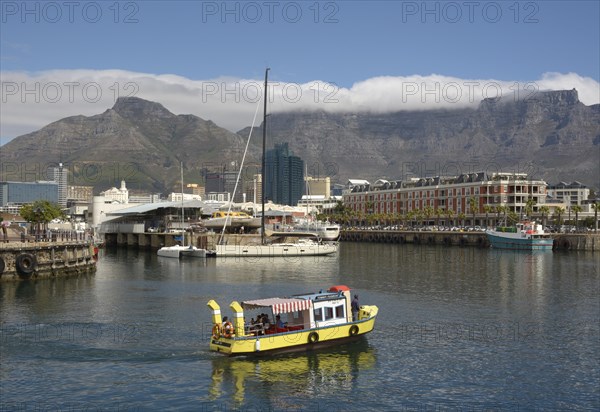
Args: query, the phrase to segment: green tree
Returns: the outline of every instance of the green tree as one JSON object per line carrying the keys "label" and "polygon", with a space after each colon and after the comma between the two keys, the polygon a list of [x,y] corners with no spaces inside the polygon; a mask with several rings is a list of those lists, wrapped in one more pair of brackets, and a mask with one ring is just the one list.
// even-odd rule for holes
{"label": "green tree", "polygon": [[472,215],[472,222],[471,226],[475,226],[475,218],[476,214],[479,210],[479,206],[478,201],[475,197],[470,197],[468,202],[469,204],[470,211]]}
{"label": "green tree", "polygon": [[596,202],[591,205],[591,206],[594,211],[595,233],[596,232],[597,234],[598,230],[598,213],[600,210],[600,203]]}
{"label": "green tree", "polygon": [[527,217],[531,217],[533,214],[533,209],[536,203],[535,199],[532,197],[530,197],[526,202],[525,208],[525,212],[527,216]]}
{"label": "green tree", "polygon": [[453,217],[455,213],[454,210],[450,209],[446,209],[444,213],[448,219],[448,226],[450,226],[450,221]]}
{"label": "green tree", "polygon": [[515,211],[511,210],[508,213],[508,221],[509,221],[511,225],[513,225],[519,221],[519,217]]}
{"label": "green tree", "polygon": [[496,210],[498,221],[500,218],[501,213],[503,216],[503,224],[506,225],[507,223],[507,222],[506,218],[508,210],[508,207],[504,205],[498,205],[497,207],[496,205]]}
{"label": "green tree", "polygon": [[51,220],[59,218],[63,219],[66,217],[60,206],[61,205],[44,200],[38,200],[33,203],[24,205],[21,208],[19,213],[26,221],[34,223],[41,223],[48,224]]}
{"label": "green tree", "polygon": [[426,206],[422,211],[422,215],[425,217],[427,226],[429,223],[429,221],[434,214],[435,212],[433,207],[431,206]]}
{"label": "green tree", "polygon": [[53,203],[46,200],[39,200],[29,204],[23,205],[20,209],[19,213],[23,219],[31,223],[36,223],[38,233],[42,228],[46,229],[47,225],[51,220],[60,218],[65,220],[66,216],[58,203]]}
{"label": "green tree", "polygon": [[561,224],[561,216],[564,214],[565,210],[563,207],[556,207],[554,211],[554,215],[556,216],[557,220],[557,225],[560,226]]}
{"label": "green tree", "polygon": [[334,213],[337,214],[343,214],[347,212],[349,208],[348,208],[344,205],[342,201],[338,200],[333,210]]}
{"label": "green tree", "polygon": [[542,225],[545,226],[546,224],[545,218],[548,214],[549,216],[550,209],[548,206],[544,205],[539,207],[539,211],[542,217]]}
{"label": "green tree", "polygon": [[583,211],[582,207],[579,205],[575,205],[571,207],[572,211],[575,213],[575,224],[577,228],[579,225],[579,221],[578,217],[579,213]]}
{"label": "green tree", "polygon": [[461,227],[464,227],[465,225],[465,220],[466,216],[465,213],[461,212],[460,212],[457,217],[461,222]]}
{"label": "green tree", "polygon": [[487,228],[489,223],[489,214],[493,212],[494,211],[494,207],[488,204],[483,205],[483,209],[485,213],[485,219],[486,219],[485,223],[485,227]]}
{"label": "green tree", "polygon": [[439,226],[439,221],[441,216],[444,215],[445,211],[445,210],[441,208],[437,208],[435,209],[436,221],[436,225]]}

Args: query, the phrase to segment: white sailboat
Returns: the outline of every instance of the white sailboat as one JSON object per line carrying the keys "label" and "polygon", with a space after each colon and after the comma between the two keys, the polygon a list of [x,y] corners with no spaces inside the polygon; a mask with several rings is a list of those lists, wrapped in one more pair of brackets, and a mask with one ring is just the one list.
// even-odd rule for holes
{"label": "white sailboat", "polygon": [[[337,251],[337,245],[333,244],[323,244],[317,241],[310,239],[298,239],[298,243],[290,243],[268,242],[265,238],[265,184],[266,180],[263,176],[262,183],[262,197],[261,202],[262,206],[261,221],[261,240],[259,244],[234,244],[230,245],[221,243],[216,246],[216,257],[238,257],[242,256],[261,257],[280,257],[303,256],[319,256],[332,254]],[[265,72],[263,112],[263,127],[262,170],[264,175],[265,167],[265,157],[267,118],[268,84],[268,77],[269,67]],[[254,121],[252,126],[246,147],[246,152],[254,124]]]}
{"label": "white sailboat", "polygon": [[[162,247],[158,250],[157,255],[161,257],[174,258],[178,259],[182,256],[187,256],[191,257],[204,258],[207,256],[207,250],[193,246],[192,244],[185,246],[185,237],[186,239],[185,230],[182,234],[182,244]],[[181,224],[183,228],[184,216],[183,182],[183,163],[181,163],[181,193],[182,197],[181,202]]]}

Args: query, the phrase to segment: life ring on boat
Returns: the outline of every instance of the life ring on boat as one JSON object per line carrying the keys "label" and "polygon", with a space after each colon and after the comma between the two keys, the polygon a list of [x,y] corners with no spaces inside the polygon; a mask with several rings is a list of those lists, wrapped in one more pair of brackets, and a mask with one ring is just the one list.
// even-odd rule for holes
{"label": "life ring on boat", "polygon": [[1,276],[5,269],[5,263],[3,259],[1,257],[0,259],[0,274]]}
{"label": "life ring on boat", "polygon": [[16,268],[19,273],[24,276],[29,276],[35,271],[37,264],[36,257],[30,254],[24,253],[17,257],[15,262]]}
{"label": "life ring on boat", "polygon": [[224,338],[231,338],[233,335],[233,326],[231,322],[230,321],[226,321],[223,325],[222,333]]}
{"label": "life ring on boat", "polygon": [[357,335],[359,331],[359,327],[356,325],[352,325],[349,330],[349,336],[355,336]]}
{"label": "life ring on boat", "polygon": [[214,324],[213,328],[212,329],[212,337],[217,340],[220,338],[221,334],[221,328],[219,324]]}
{"label": "life ring on boat", "polygon": [[317,332],[311,332],[308,337],[308,343],[313,344],[318,342],[319,340],[319,336]]}

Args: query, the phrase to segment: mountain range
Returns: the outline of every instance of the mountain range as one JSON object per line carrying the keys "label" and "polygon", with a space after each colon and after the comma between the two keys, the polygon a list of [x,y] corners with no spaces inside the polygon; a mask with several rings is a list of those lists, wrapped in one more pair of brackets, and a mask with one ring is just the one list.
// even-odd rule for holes
{"label": "mountain range", "polygon": [[[576,180],[595,189],[600,188],[600,105],[587,106],[580,102],[576,90],[539,92],[523,100],[484,99],[477,108],[467,109],[408,111],[379,114],[374,113],[288,112],[270,114],[267,127],[268,146],[287,141],[292,152],[306,161],[308,174],[312,176],[330,176],[332,183],[345,183],[348,178],[375,180],[379,178],[396,179],[437,175],[453,175],[475,171],[527,172],[531,178],[545,180],[551,184]],[[238,170],[250,128],[233,133],[208,120],[192,115],[175,115],[158,103],[134,97],[118,98],[113,107],[98,115],[68,117],[52,123],[35,132],[17,137],[0,148],[4,180],[44,180],[43,171],[46,165],[62,162],[71,170],[70,184],[95,186],[95,193],[125,181],[130,189],[166,193],[179,190],[180,162],[185,168],[184,182],[202,183],[204,172],[226,169]],[[254,129],[245,164],[257,171],[261,152],[261,127]]]}

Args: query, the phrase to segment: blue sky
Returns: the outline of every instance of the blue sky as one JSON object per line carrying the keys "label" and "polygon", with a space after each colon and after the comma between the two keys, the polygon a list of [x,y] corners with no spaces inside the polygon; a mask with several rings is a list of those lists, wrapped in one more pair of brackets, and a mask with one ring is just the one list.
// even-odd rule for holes
{"label": "blue sky", "polygon": [[[176,79],[161,80],[162,85],[176,83],[185,89],[195,82],[221,78],[261,80],[266,66],[271,67],[271,79],[283,83],[307,84],[317,81],[333,84],[341,90],[339,96],[352,95],[357,84],[381,78],[411,79],[436,75],[467,81],[474,79],[491,79],[521,85],[537,81],[546,88],[577,88],[590,104],[600,102],[600,1],[478,1],[434,2],[390,1],[284,2],[122,1],[25,2],[3,0],[0,34],[0,60],[3,82],[12,82],[20,87],[24,82],[51,81],[55,72],[58,85],[64,85],[70,73],[79,80],[82,72],[105,74],[118,69],[121,83],[135,74],[143,74],[147,77],[173,75]],[[71,114],[94,114],[111,105],[103,100],[96,106],[54,104],[57,113],[41,115],[37,123],[17,113],[32,102],[17,89],[3,88],[2,144],[20,133],[37,129],[46,122]],[[186,112],[220,120],[213,106],[193,107],[193,98],[188,101],[189,108],[179,103],[174,89],[163,95],[165,106],[176,112]],[[139,82],[137,95],[163,102],[157,86]],[[232,130],[239,125],[224,125]]]}

